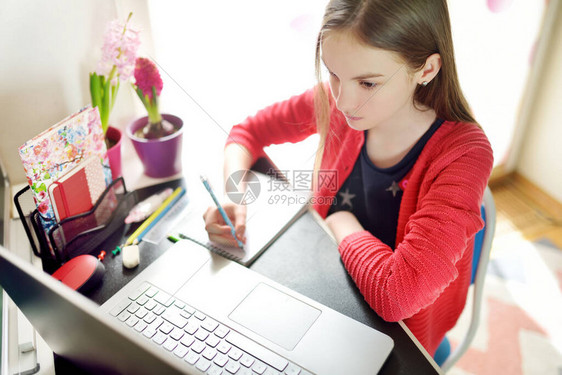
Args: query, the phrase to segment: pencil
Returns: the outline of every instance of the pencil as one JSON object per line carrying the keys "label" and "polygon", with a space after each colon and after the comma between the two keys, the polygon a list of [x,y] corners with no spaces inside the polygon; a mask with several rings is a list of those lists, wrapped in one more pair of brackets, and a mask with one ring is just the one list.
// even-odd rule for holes
{"label": "pencil", "polygon": [[167,213],[183,195],[185,192],[185,190],[182,190],[179,194],[172,199],[168,204],[158,215],[143,231],[143,232],[138,235],[137,240],[138,241],[142,241],[143,237],[151,230],[153,226],[155,226],[162,217],[167,214]]}
{"label": "pencil", "polygon": [[208,191],[212,199],[216,205],[220,214],[225,222],[231,229],[231,234],[236,241],[239,247],[242,249],[244,248],[243,242],[237,238],[235,228],[233,224],[224,210],[222,206],[216,197],[206,177],[200,175],[200,178],[207,191]]}
{"label": "pencil", "polygon": [[171,204],[175,199],[179,195],[184,193],[186,191],[181,187],[177,187],[174,191],[160,206],[157,210],[148,217],[128,238],[125,243],[125,247],[131,244],[136,240],[134,239],[139,239],[139,236],[144,236],[145,230],[150,226],[154,225],[163,215],[159,215],[168,207],[172,205]]}

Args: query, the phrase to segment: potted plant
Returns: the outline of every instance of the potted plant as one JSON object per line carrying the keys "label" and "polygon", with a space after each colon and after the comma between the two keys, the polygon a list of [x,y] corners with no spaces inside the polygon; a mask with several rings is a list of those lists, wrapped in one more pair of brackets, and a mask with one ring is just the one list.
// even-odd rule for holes
{"label": "potted plant", "polygon": [[105,137],[109,162],[113,180],[121,175],[121,131],[117,128],[109,125],[109,117],[115,103],[120,83],[130,81],[132,76],[138,48],[140,44],[139,32],[129,25],[132,14],[131,12],[124,24],[116,20],[110,22],[104,35],[104,43],[102,49],[102,55],[95,72],[90,73],[90,94],[93,107],[98,107]]}
{"label": "potted plant", "polygon": [[127,135],[131,140],[138,155],[144,167],[145,174],[150,177],[168,177],[181,172],[181,150],[182,144],[183,122],[179,117],[169,114],[161,114],[159,110],[159,96],[163,87],[163,83],[156,65],[150,59],[140,57],[136,59],[134,73],[135,83],[133,87],[147,111],[148,115],[136,120],[127,127]]}

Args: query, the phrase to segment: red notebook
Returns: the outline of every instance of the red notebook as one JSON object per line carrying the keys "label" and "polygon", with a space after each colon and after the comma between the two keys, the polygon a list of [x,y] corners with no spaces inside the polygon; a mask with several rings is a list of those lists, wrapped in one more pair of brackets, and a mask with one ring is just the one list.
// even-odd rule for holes
{"label": "red notebook", "polygon": [[86,212],[92,208],[105,189],[105,183],[102,164],[99,157],[93,156],[82,162],[73,168],[50,185],[48,190],[55,215],[57,220],[60,221],[71,216]]}

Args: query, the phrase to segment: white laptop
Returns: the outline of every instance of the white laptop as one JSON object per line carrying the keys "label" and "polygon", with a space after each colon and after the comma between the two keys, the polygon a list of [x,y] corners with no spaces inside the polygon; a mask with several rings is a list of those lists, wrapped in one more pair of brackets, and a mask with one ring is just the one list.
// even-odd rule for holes
{"label": "white laptop", "polygon": [[253,271],[213,253],[192,241],[179,241],[100,307],[0,247],[0,283],[10,296],[55,352],[94,371],[107,373],[111,370],[123,374],[245,374],[323,374],[376,374],[394,347],[392,339],[377,331],[291,290]]}

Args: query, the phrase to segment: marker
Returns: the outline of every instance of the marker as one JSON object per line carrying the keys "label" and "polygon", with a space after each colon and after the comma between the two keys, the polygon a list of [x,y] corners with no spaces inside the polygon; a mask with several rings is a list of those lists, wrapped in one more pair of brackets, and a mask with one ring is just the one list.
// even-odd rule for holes
{"label": "marker", "polygon": [[221,215],[228,226],[230,227],[232,235],[237,242],[239,247],[243,250],[244,245],[237,237],[235,228],[233,224],[217,199],[208,181],[204,176],[200,176],[200,178],[207,191],[208,191],[216,205]]}
{"label": "marker", "polygon": [[174,191],[160,206],[157,210],[148,217],[133,233],[127,240],[124,246],[127,246],[131,244],[136,240],[140,242],[145,233],[166,213],[175,201],[181,197],[186,190],[181,187],[177,187]]}

